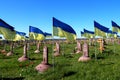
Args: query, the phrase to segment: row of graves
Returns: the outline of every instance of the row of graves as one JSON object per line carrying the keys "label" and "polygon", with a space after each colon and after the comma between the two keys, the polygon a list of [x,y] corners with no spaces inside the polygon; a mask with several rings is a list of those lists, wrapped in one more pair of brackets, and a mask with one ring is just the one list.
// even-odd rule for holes
{"label": "row of graves", "polygon": [[[42,57],[43,59],[34,69],[38,71],[38,72],[42,72],[42,73],[46,71],[52,67],[53,67],[53,64],[51,63],[49,63],[49,58],[51,57],[48,57],[48,54],[50,54],[48,50],[48,46],[46,45],[50,44],[53,45],[52,52],[53,52],[52,55],[53,57],[52,58],[61,56],[63,55],[62,53],[66,50],[62,49],[61,50],[61,45],[66,45],[67,47],[67,44],[72,44],[75,42],[66,42],[66,40],[51,40],[41,41],[31,40],[28,40],[24,41],[19,41],[15,42],[11,41],[1,41],[0,44],[1,46],[2,44],[2,48],[0,49],[0,53],[6,56],[10,56],[14,55],[14,49],[19,46],[21,46],[19,45],[23,46],[23,52],[22,56],[18,58],[18,62],[22,62],[30,60],[30,56],[29,58],[27,51],[29,51],[32,45],[36,45],[36,50],[33,52],[37,54],[41,53],[40,49],[42,44],[43,46],[42,52],[43,56]],[[105,39],[107,40],[101,39],[89,39],[91,40],[84,39],[80,39],[82,40],[78,40],[74,43],[76,43],[76,46],[72,49],[71,50],[72,53],[69,55],[82,54],[76,61],[81,62],[86,62],[91,60],[92,59],[89,55],[89,48],[90,50],[89,46],[94,46],[95,48],[96,44],[96,43],[100,45],[99,46],[97,49],[98,49],[100,53],[103,53],[104,49],[105,51],[105,47],[104,45],[109,43],[110,42],[112,43],[117,41],[113,41],[116,39]],[[10,46],[10,51],[8,51],[10,52],[6,51],[6,46]],[[119,39],[117,42],[120,43]]]}

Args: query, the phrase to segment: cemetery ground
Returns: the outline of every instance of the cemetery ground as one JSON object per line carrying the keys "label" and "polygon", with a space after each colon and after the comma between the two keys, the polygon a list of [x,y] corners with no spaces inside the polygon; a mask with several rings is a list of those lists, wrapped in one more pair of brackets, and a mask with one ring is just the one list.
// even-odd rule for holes
{"label": "cemetery ground", "polygon": [[[39,64],[41,63],[42,59],[43,43],[40,47],[40,50],[41,52],[37,54],[33,52],[36,50],[36,45],[30,45],[30,49],[28,52],[29,60],[24,62],[18,62],[18,58],[22,56],[23,54],[23,47],[24,46],[20,45],[14,48],[14,54],[11,56],[7,56],[1,53],[0,54],[0,80],[40,80],[119,80],[120,78],[120,45],[116,43],[114,44],[112,43],[105,45],[105,51],[102,52],[104,53],[100,53],[98,49],[99,47],[99,45],[89,46],[89,55],[91,59],[90,61],[86,62],[78,62],[79,57],[82,56],[82,53],[78,54],[72,54],[76,45],[76,43],[71,43],[69,44],[65,43],[61,43],[60,46],[62,47],[61,50],[61,55],[57,57],[54,57],[52,56],[53,52],[53,44],[44,44],[48,46],[48,61],[51,66],[53,66],[43,73],[41,73],[35,70],[35,67]],[[6,50],[9,51],[9,45],[6,45]],[[1,44],[0,49],[3,49],[3,45],[2,46]],[[95,59],[95,55],[96,53],[96,57]]]}

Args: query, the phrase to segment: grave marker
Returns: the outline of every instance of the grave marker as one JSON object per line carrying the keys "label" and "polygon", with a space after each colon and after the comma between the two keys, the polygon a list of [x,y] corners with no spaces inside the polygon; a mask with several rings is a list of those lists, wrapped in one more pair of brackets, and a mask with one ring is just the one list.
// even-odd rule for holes
{"label": "grave marker", "polygon": [[40,42],[37,43],[37,49],[33,52],[35,53],[39,53],[40,51]]}
{"label": "grave marker", "polygon": [[44,72],[45,71],[51,66],[48,62],[48,50],[47,46],[44,46],[43,51],[43,60],[40,64],[35,67],[36,70],[40,72]]}
{"label": "grave marker", "polygon": [[89,55],[89,48],[87,43],[85,42],[83,45],[83,49],[82,47],[83,51],[83,55],[77,60],[80,61],[84,61],[82,62],[90,60]]}
{"label": "grave marker", "polygon": [[59,56],[60,54],[60,46],[58,42],[56,42],[56,46],[54,50],[55,54],[54,52],[54,56]]}
{"label": "grave marker", "polygon": [[27,55],[27,43],[24,44],[23,52],[23,56],[18,59],[19,62],[25,61],[29,59]]}
{"label": "grave marker", "polygon": [[13,55],[13,42],[11,42],[10,46],[10,50],[7,54],[7,56],[9,56]]}
{"label": "grave marker", "polygon": [[82,51],[81,44],[78,40],[77,43],[76,50],[77,48],[76,53],[80,53]]}

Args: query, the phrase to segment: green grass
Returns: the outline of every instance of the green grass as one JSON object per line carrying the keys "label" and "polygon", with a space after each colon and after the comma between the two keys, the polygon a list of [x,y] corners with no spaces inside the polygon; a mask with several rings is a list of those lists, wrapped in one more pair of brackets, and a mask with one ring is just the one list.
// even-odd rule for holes
{"label": "green grass", "polygon": [[[2,54],[0,54],[0,79],[7,80],[5,79],[16,80],[119,80],[120,78],[120,56],[120,45],[116,44],[109,44],[105,46],[106,48],[104,52],[103,53],[99,53],[98,48],[98,43],[97,46],[90,46],[89,49],[89,54],[91,58],[91,60],[87,62],[78,62],[79,57],[83,54],[70,54],[72,53],[75,46],[76,46],[75,42],[74,44],[67,44],[62,43],[61,45],[62,49],[61,49],[64,54],[58,57],[53,58],[52,53],[53,55],[52,47],[53,49],[53,44],[47,44],[49,51],[49,63],[52,64],[52,67],[47,70],[46,72],[42,73],[37,72],[35,69],[36,66],[41,63],[42,59],[42,52],[43,44],[40,48],[41,50],[40,54],[35,54],[34,51],[36,48],[36,46],[35,45],[31,45],[30,49],[28,52],[28,54],[30,58],[30,60],[25,62],[18,62],[18,58],[22,56],[23,52],[23,48],[21,47],[15,47],[14,50],[14,55],[8,57]],[[3,49],[3,45],[1,45],[0,49]],[[7,50],[9,50],[9,46],[7,44]],[[95,58],[95,53],[96,51],[97,58]]]}

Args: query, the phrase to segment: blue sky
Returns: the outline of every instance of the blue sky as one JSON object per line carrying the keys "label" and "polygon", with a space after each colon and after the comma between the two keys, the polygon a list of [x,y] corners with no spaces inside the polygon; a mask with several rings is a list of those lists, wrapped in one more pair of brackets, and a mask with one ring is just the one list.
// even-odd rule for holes
{"label": "blue sky", "polygon": [[29,27],[30,25],[36,27],[37,27],[43,31],[46,32],[52,33],[52,17],[54,17],[70,25],[76,31],[78,39],[79,38],[81,37],[80,31],[83,31],[84,28],[91,31],[94,31],[94,26],[93,21],[95,20],[101,24],[111,29],[112,29],[111,24],[111,20],[115,21],[119,26],[120,24],[120,0],[0,0],[0,18],[2,19],[12,26],[15,27],[15,30],[23,32],[26,32],[28,36],[29,31]]}

